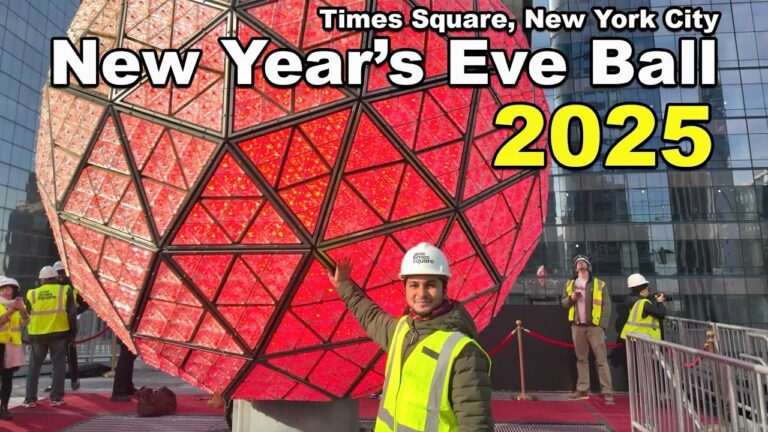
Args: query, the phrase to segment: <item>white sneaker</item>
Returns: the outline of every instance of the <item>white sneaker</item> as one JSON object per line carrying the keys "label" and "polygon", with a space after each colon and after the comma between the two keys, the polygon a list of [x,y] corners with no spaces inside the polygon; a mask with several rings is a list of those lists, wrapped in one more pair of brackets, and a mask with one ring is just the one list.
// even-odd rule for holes
{"label": "white sneaker", "polygon": [[57,407],[65,405],[67,403],[63,400],[53,400],[50,402],[50,406],[53,407]]}
{"label": "white sneaker", "polygon": [[30,400],[24,400],[24,401],[21,405],[22,407],[27,408],[33,408],[37,406],[37,405],[36,401]]}

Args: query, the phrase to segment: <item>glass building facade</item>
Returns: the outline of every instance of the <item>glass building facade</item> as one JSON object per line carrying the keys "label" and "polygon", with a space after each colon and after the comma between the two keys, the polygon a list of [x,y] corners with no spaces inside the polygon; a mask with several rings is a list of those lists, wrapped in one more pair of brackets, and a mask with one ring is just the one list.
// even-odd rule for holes
{"label": "glass building facade", "polygon": [[[548,3],[537,1],[532,5],[556,10],[587,11],[594,5],[632,11],[644,6],[659,12],[672,5],[697,7],[722,13],[717,33],[719,81],[715,88],[643,88],[637,85],[607,89],[592,89],[589,84],[589,39],[596,36],[628,38],[633,42],[636,54],[647,48],[664,48],[677,53],[677,38],[699,34],[670,32],[663,28],[655,32],[599,32],[591,18],[584,32],[534,32],[532,39],[533,48],[553,47],[564,53],[571,63],[568,82],[548,93],[551,106],[580,101],[595,107],[603,119],[608,109],[619,102],[640,102],[654,107],[660,118],[667,103],[711,103],[711,122],[706,126],[713,135],[713,155],[705,166],[693,171],[668,170],[661,161],[657,170],[604,170],[599,163],[583,171],[565,170],[553,164],[547,220],[540,244],[507,302],[513,303],[546,304],[555,302],[571,272],[571,257],[584,252],[593,258],[595,274],[609,281],[614,301],[623,301],[627,293],[626,276],[637,271],[645,275],[656,289],[672,296],[671,313],[678,316],[768,328],[768,119],[768,1],[736,2],[710,1],[583,1],[553,0]],[[601,157],[624,131],[604,128]],[[644,148],[663,147],[657,127],[656,135]]]}
{"label": "glass building facade", "polygon": [[[632,39],[637,52],[647,48],[666,48],[676,53],[677,38],[691,34],[665,31],[600,33],[590,19],[584,32],[532,32],[532,48],[554,47],[565,53],[570,62],[569,82],[548,92],[551,107],[575,101],[589,103],[604,116],[608,108],[620,102],[640,102],[661,109],[666,103],[711,103],[712,119],[708,126],[714,137],[714,154],[705,167],[690,172],[666,169],[662,164],[657,170],[602,170],[599,163],[584,171],[572,171],[553,166],[546,224],[540,244],[507,301],[511,303],[555,304],[571,271],[571,257],[580,252],[593,257],[595,274],[609,281],[614,299],[621,302],[626,295],[625,282],[627,274],[640,271],[660,290],[674,297],[669,304],[675,315],[768,328],[768,116],[768,1],[627,1],[533,0],[533,6],[557,10],[588,10],[596,5],[628,10],[646,6],[660,12],[671,5],[700,7],[722,13],[718,29],[719,86],[712,88],[674,88],[646,89],[635,85],[612,89],[592,89],[589,85],[589,39],[594,36],[615,36]],[[20,279],[24,287],[32,285],[40,267],[58,258],[36,190],[33,168],[41,89],[49,66],[49,37],[63,35],[80,1],[72,0],[49,2],[13,0],[0,3],[0,272]],[[604,150],[623,132],[604,129]],[[527,1],[506,0],[513,10],[518,11]],[[645,147],[662,147],[659,135]]]}
{"label": "glass building facade", "polygon": [[0,273],[17,278],[24,289],[34,285],[40,268],[59,259],[51,232],[38,195],[34,171],[34,156],[39,118],[40,91],[48,76],[50,37],[65,35],[70,22],[80,2],[76,0],[42,1],[9,0],[0,2]]}

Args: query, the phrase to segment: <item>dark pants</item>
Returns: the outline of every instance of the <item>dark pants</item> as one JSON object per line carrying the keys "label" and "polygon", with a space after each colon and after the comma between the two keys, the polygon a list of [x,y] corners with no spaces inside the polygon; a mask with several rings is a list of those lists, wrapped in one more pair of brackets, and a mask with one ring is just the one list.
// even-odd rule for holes
{"label": "dark pants", "polygon": [[68,345],[67,355],[67,359],[69,370],[69,374],[71,383],[79,382],[79,372],[77,352],[77,347],[73,342]]}
{"label": "dark pants", "polygon": [[134,362],[137,356],[130,351],[127,346],[120,342],[120,353],[117,362],[114,379],[113,386],[112,396],[123,396],[130,395],[134,392],[133,377]]}
{"label": "dark pants", "polygon": [[26,400],[36,401],[37,397],[39,378],[41,367],[50,350],[53,369],[52,378],[52,383],[51,400],[63,400],[66,363],[66,354],[68,342],[66,337],[51,339],[47,343],[33,342],[31,345],[30,361],[26,384]]}
{"label": "dark pants", "polygon": [[13,376],[18,367],[14,367],[16,368],[4,369],[3,368],[2,373],[0,376],[0,407],[7,410],[13,387]]}
{"label": "dark pants", "polygon": [[[14,373],[19,367],[4,369],[0,369],[0,408],[7,410],[12,391],[12,381]],[[0,364],[4,358],[5,344],[0,344]]]}

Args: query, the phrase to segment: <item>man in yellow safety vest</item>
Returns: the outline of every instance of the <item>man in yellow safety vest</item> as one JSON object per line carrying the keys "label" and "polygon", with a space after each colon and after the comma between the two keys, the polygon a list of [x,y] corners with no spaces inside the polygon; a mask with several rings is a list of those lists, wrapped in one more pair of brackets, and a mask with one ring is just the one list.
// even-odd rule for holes
{"label": "man in yellow safety vest", "polygon": [[74,338],[73,329],[76,329],[74,300],[70,287],[57,283],[58,273],[50,266],[45,266],[40,271],[39,278],[41,282],[40,286],[26,292],[26,301],[30,317],[28,332],[31,344],[30,363],[27,375],[26,390],[26,397],[21,406],[29,408],[37,406],[37,394],[40,370],[43,362],[50,351],[53,370],[52,376],[51,407],[63,406],[66,352],[69,341]]}
{"label": "man in yellow safety vest", "polygon": [[568,310],[568,318],[571,325],[572,335],[577,361],[577,381],[576,390],[567,396],[572,400],[587,399],[589,395],[588,391],[590,386],[589,367],[589,352],[590,346],[594,354],[602,393],[606,404],[613,405],[614,401],[611,375],[607,359],[605,340],[605,332],[609,324],[612,307],[610,295],[604,281],[599,279],[592,274],[592,265],[588,257],[584,255],[577,255],[573,261],[575,276],[566,283],[565,292],[561,300],[561,305]]}
{"label": "man in yellow safety vest", "polygon": [[478,432],[493,431],[494,427],[491,413],[490,358],[475,340],[477,331],[473,320],[461,303],[448,299],[446,290],[450,274],[447,260],[440,249],[426,243],[421,243],[406,252],[401,264],[400,277],[404,283],[405,299],[409,310],[405,316],[397,318],[385,312],[354,285],[350,277],[352,265],[348,258],[339,259],[335,271],[329,277],[342,299],[372,339],[388,353],[384,386],[375,426],[376,432],[413,431],[469,431]]}
{"label": "man in yellow safety vest", "polygon": [[640,296],[634,303],[629,315],[628,320],[624,326],[620,335],[621,339],[626,339],[626,335],[631,332],[638,333],[644,333],[657,340],[661,340],[661,320],[666,316],[666,308],[664,304],[666,300],[666,296],[662,293],[657,294],[654,298],[655,302],[648,298],[650,291],[649,282],[640,274],[636,273],[629,276],[627,280],[628,287],[634,296]]}

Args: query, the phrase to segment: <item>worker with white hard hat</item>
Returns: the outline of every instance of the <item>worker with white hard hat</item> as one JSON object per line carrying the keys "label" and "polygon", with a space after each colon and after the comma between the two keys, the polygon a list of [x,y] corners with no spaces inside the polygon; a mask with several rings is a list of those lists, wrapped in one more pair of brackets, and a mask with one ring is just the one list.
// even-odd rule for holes
{"label": "worker with white hard hat", "polygon": [[605,333],[608,327],[612,310],[611,298],[606,283],[592,273],[593,267],[591,259],[587,255],[580,254],[573,257],[573,264],[574,276],[567,281],[564,294],[561,299],[561,305],[568,310],[568,319],[571,325],[572,336],[576,357],[577,381],[575,391],[569,394],[568,398],[572,400],[589,399],[590,376],[589,369],[589,352],[591,348],[595,358],[596,367],[603,397],[606,404],[611,405],[615,404],[613,393],[612,380],[607,358],[607,352],[605,342]]}
{"label": "worker with white hard hat", "polygon": [[626,339],[626,335],[633,332],[646,334],[657,340],[661,340],[661,321],[666,315],[666,308],[664,304],[666,300],[665,294],[661,293],[653,297],[654,301],[650,300],[650,283],[645,277],[638,273],[630,275],[627,279],[627,285],[632,294],[639,297],[634,303],[629,315],[627,322],[624,326],[620,335],[621,339]]}
{"label": "worker with white hard hat", "polygon": [[490,408],[491,391],[490,380],[491,359],[476,341],[477,330],[473,320],[461,303],[448,298],[447,287],[451,275],[448,261],[441,250],[427,243],[420,243],[406,252],[400,267],[400,278],[403,282],[407,314],[398,318],[387,313],[356,287],[350,276],[352,265],[348,258],[339,259],[335,270],[329,277],[342,299],[372,340],[390,354],[387,359],[385,382],[375,426],[377,432],[401,430],[482,431],[494,431]]}
{"label": "worker with white hard hat", "polygon": [[26,296],[30,317],[28,328],[29,339],[31,343],[30,364],[27,376],[26,397],[21,406],[31,408],[37,406],[37,395],[40,369],[50,350],[53,371],[52,375],[51,406],[56,407],[64,405],[64,391],[66,351],[69,341],[74,338],[76,330],[74,298],[70,286],[58,284],[58,272],[51,266],[45,266],[39,272],[40,286],[34,289],[27,291]]}

